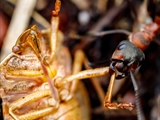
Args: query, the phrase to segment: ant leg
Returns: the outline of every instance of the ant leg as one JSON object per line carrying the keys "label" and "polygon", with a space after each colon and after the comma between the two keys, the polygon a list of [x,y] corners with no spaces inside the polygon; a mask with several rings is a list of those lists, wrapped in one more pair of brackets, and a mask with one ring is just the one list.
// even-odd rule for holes
{"label": "ant leg", "polygon": [[115,74],[114,72],[111,76],[110,82],[109,85],[108,90],[106,94],[106,96],[104,102],[104,106],[109,109],[120,109],[118,108],[125,109],[132,110],[134,106],[130,103],[129,104],[127,103],[118,103],[120,104],[116,103],[111,103],[112,93],[114,83],[115,79]]}
{"label": "ant leg", "polygon": [[[51,112],[55,109],[58,107],[56,106],[58,106],[56,101],[52,101],[54,102],[50,104],[52,104],[52,107],[48,107],[44,109],[28,113],[24,115],[18,116],[13,113],[14,110],[22,108],[22,107],[31,103],[39,99],[49,96],[51,96],[51,91],[49,90],[39,90],[41,91],[37,91],[33,93],[19,99],[10,104],[9,109],[9,114],[16,120],[32,119],[37,119],[37,118],[45,116]],[[53,98],[52,100],[54,100]]]}

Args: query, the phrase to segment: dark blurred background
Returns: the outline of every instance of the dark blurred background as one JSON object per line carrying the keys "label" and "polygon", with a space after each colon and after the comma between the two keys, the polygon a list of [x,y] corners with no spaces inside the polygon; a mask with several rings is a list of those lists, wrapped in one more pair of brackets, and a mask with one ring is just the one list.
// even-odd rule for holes
{"label": "dark blurred background", "polygon": [[[109,61],[116,47],[120,41],[124,40],[128,40],[128,36],[124,34],[117,33],[108,35],[91,38],[84,37],[80,39],[76,38],[75,35],[85,35],[88,33],[94,33],[102,31],[121,29],[127,30],[131,32],[135,32],[139,30],[140,27],[149,21],[154,21],[155,16],[160,16],[160,0],[150,0],[146,1],[142,0],[80,0],[62,0],[62,5],[60,13],[60,29],[64,34],[65,38],[64,45],[68,47],[73,58],[73,56],[76,50],[80,49],[84,50],[88,59],[91,63],[95,63],[95,66],[93,67],[99,67],[97,63],[99,63],[102,61]],[[148,48],[144,51],[146,58],[138,72],[135,75],[139,88],[139,93],[143,111],[146,118],[146,120],[158,120],[158,110],[160,110],[160,46],[156,42],[152,42]],[[104,110],[100,109],[101,103],[94,86],[91,81],[87,80],[83,80],[87,88],[90,99],[92,115],[92,120],[117,120],[115,119],[124,120],[137,120],[136,110],[131,111],[123,110]],[[11,19],[17,2],[16,0],[0,0],[0,48],[2,48],[8,28],[9,28]],[[122,102],[120,101],[128,102],[133,101],[131,102],[135,103],[134,96],[134,91],[132,83],[129,76],[122,84],[117,92],[116,91],[113,97],[113,101]],[[37,1],[33,11],[37,13],[49,23],[51,18],[51,12],[54,6],[55,0],[37,0]],[[33,15],[29,20],[29,23],[26,23],[28,28],[36,23],[39,29],[43,29],[46,27],[45,24],[34,19]],[[106,93],[109,80],[108,75],[98,78],[102,88]],[[160,33],[155,38],[160,41]],[[105,64],[100,66],[105,66]]]}

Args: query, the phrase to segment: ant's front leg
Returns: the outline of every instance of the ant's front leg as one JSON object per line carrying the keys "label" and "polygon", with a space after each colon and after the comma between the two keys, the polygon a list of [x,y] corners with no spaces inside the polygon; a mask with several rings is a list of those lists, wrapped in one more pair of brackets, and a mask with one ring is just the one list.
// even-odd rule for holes
{"label": "ant's front leg", "polygon": [[111,103],[112,93],[114,83],[116,74],[115,75],[115,71],[111,76],[109,85],[108,90],[106,94],[106,96],[104,102],[104,106],[109,109],[120,109],[118,108],[124,109],[133,110],[133,106],[134,107],[131,103],[118,103],[120,104],[116,103]]}

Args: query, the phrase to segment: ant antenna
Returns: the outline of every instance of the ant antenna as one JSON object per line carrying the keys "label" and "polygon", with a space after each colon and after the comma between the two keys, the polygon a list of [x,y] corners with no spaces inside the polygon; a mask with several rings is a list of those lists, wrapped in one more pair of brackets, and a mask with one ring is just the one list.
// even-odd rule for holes
{"label": "ant antenna", "polygon": [[137,84],[134,76],[132,71],[130,70],[131,79],[132,81],[135,93],[136,106],[137,110],[137,116],[138,120],[145,120],[144,113],[143,115],[142,108],[140,102],[138,89],[138,85]]}
{"label": "ant antenna", "polygon": [[128,35],[128,36],[132,33],[126,30],[121,29],[117,29],[115,30],[111,30],[99,32],[94,33],[90,33],[88,34],[95,37],[100,36],[102,36],[110,34],[115,34],[119,33]]}
{"label": "ant antenna", "polygon": [[72,33],[69,37],[69,38],[74,39],[78,39],[87,38],[96,37],[100,37],[111,34],[118,34],[116,33],[124,34],[128,36],[132,33],[126,30],[121,29],[117,29],[115,30],[110,30],[98,32],[92,33],[88,33],[85,35],[81,35],[73,34],[72,36]]}

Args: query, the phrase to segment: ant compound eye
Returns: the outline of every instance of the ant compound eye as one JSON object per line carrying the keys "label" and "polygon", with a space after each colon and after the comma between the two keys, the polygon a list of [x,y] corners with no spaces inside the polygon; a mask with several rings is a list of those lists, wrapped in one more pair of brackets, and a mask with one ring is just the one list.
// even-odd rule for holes
{"label": "ant compound eye", "polygon": [[118,50],[121,50],[125,48],[126,46],[126,44],[124,43],[118,46]]}

